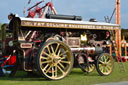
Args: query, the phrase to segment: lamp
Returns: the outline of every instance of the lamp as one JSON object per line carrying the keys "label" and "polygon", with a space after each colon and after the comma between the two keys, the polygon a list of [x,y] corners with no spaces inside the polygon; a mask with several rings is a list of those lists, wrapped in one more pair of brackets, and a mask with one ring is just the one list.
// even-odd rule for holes
{"label": "lamp", "polygon": [[87,36],[84,32],[81,36],[81,42],[87,42]]}

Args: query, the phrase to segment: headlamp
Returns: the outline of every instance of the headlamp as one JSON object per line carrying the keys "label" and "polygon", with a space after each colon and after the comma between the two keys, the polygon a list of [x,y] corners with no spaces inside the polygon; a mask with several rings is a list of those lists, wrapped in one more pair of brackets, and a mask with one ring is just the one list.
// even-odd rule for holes
{"label": "headlamp", "polygon": [[81,42],[87,42],[87,35],[86,34],[82,34],[81,37]]}
{"label": "headlamp", "polygon": [[8,44],[11,48],[13,45],[13,41],[9,41]]}

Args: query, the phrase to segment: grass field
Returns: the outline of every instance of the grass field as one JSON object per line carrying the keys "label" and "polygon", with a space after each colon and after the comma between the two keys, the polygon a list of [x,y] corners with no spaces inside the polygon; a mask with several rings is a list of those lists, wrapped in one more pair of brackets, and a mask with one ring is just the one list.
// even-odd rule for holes
{"label": "grass field", "polygon": [[61,80],[55,81],[50,81],[43,79],[45,78],[33,77],[27,76],[27,73],[23,72],[19,72],[21,71],[17,72],[17,73],[13,78],[5,77],[0,77],[0,85],[93,85],[99,83],[114,82],[124,81],[128,81],[128,63],[125,63],[125,66],[126,72],[121,72],[120,73],[119,68],[117,63],[115,63],[115,67],[113,73],[111,75],[107,76],[99,76],[97,72],[95,71],[91,73],[87,74],[82,72],[78,67],[76,70],[76,68],[72,70],[72,72],[65,78]]}

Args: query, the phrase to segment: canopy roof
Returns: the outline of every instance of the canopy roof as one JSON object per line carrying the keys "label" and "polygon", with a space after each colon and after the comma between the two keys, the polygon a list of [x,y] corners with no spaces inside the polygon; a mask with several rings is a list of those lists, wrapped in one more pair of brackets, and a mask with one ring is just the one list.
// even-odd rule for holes
{"label": "canopy roof", "polygon": [[49,19],[35,18],[24,18],[20,17],[21,21],[21,26],[24,27],[34,27],[49,28],[60,28],[75,29],[90,29],[105,30],[119,30],[120,28],[120,26],[116,24],[107,23],[103,22],[96,22],[82,21],[68,20],[53,19]]}

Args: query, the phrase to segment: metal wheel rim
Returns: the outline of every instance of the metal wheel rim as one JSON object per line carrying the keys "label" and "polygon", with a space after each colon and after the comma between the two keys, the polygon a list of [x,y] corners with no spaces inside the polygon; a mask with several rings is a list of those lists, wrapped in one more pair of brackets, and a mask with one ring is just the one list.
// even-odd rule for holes
{"label": "metal wheel rim", "polygon": [[105,54],[101,56],[99,60],[99,70],[105,75],[109,75],[113,70],[114,62],[111,56],[107,54]]}
{"label": "metal wheel rim", "polygon": [[69,72],[72,67],[73,63],[72,54],[70,50],[64,43],[60,42],[52,42],[48,44],[47,44],[43,49],[40,55],[40,61],[39,59],[40,63],[40,67],[43,73],[47,78],[52,79],[57,79],[55,80],[59,79],[64,78]]}

